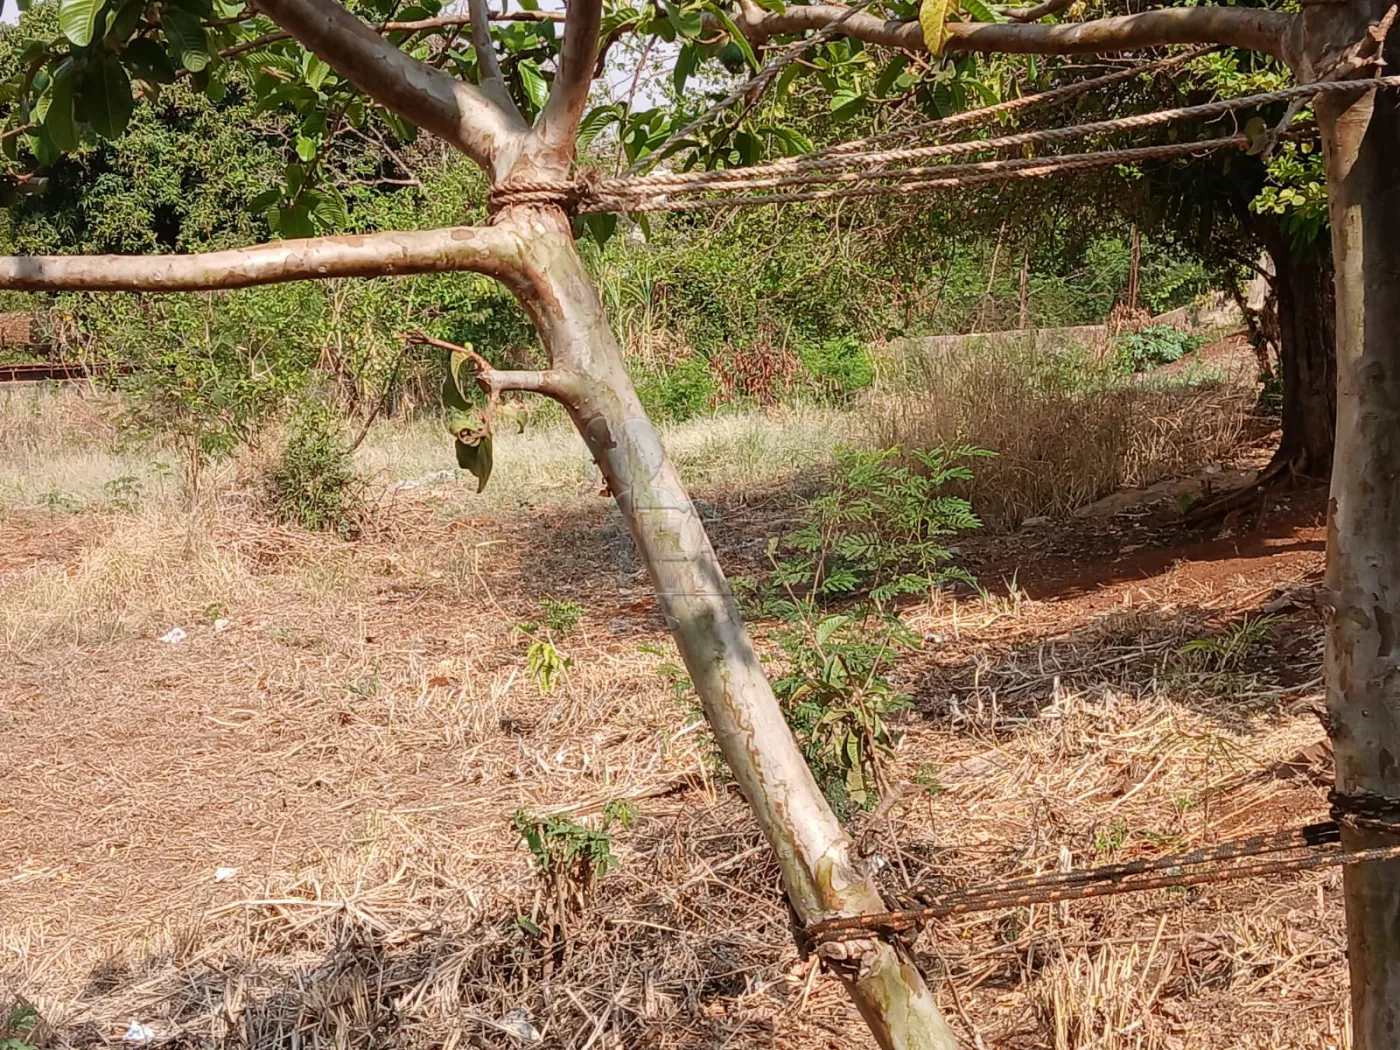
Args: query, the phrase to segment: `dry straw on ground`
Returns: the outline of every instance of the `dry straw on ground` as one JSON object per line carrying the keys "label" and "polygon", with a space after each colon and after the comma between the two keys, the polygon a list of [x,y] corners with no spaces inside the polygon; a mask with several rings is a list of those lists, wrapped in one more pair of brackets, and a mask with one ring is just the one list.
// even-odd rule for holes
{"label": "dry straw on ground", "polygon": [[[41,1045],[108,1045],[139,1021],[160,1045],[335,1048],[513,1046],[612,1047],[860,1047],[870,1043],[836,983],[797,954],[775,868],[743,805],[718,772],[645,580],[605,500],[521,486],[506,503],[482,504],[458,484],[392,490],[355,542],[270,527],[225,489],[191,515],[172,499],[141,507],[13,508],[0,521],[0,728],[5,764],[0,796],[0,990],[37,1008]],[[1053,586],[911,606],[903,615],[927,640],[898,661],[899,684],[914,697],[889,779],[905,786],[884,820],[855,819],[894,900],[1001,876],[1162,852],[1295,822],[1323,811],[1316,698],[1319,628],[1308,612],[1269,625],[1229,667],[1182,652],[1188,641],[1221,637],[1286,581],[1305,581],[1321,562],[1305,529],[1281,547],[1104,577],[1105,557],[1092,560],[1102,586]],[[1086,1050],[1347,1047],[1340,896],[1334,875],[1317,875],[997,913],[934,924],[915,943],[921,963],[969,1045]],[[790,475],[826,455],[800,415],[791,429],[762,417],[678,431],[675,443],[718,514],[711,527],[727,565],[752,565],[765,538],[790,527],[791,494],[759,477],[776,460]],[[614,800],[632,800],[639,819],[611,836],[618,865],[559,939],[538,936],[540,879],[510,820],[519,808],[590,824]],[[530,679],[519,623],[542,620],[544,596],[581,604],[580,625],[555,637],[572,662],[553,693]],[[967,541],[988,585],[1029,567],[1027,539]],[[1116,524],[1084,519],[1058,538],[1069,550],[1121,543]],[[393,435],[376,438],[389,477]],[[188,633],[178,644],[157,640],[174,625]]]}

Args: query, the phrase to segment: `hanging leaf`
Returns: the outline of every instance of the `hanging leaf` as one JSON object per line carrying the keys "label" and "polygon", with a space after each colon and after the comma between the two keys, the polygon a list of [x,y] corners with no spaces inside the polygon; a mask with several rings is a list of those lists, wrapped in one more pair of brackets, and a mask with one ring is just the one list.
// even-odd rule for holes
{"label": "hanging leaf", "polygon": [[921,0],[919,12],[919,21],[924,41],[931,55],[940,56],[946,39],[946,23],[956,6],[956,0]]}
{"label": "hanging leaf", "polygon": [[121,7],[112,18],[105,34],[104,41],[109,48],[119,46],[129,38],[141,22],[145,12],[145,3],[141,0],[130,0],[127,4]]}
{"label": "hanging leaf", "polygon": [[272,209],[268,216],[270,225],[284,238],[290,239],[312,237],[315,231],[309,210],[302,204],[298,204]]}
{"label": "hanging leaf", "polygon": [[197,16],[179,7],[166,6],[162,9],[161,24],[176,56],[185,69],[192,73],[200,72],[208,65],[210,58],[207,35]]}
{"label": "hanging leaf", "polygon": [[1263,151],[1267,143],[1269,127],[1266,121],[1262,117],[1254,116],[1247,121],[1243,131],[1248,143],[1247,154],[1252,155],[1258,155]]}
{"label": "hanging leaf", "polygon": [[705,3],[705,10],[714,16],[723,26],[728,34],[730,43],[741,53],[745,62],[755,71],[759,69],[759,62],[752,46],[723,7],[715,3]]}
{"label": "hanging leaf", "polygon": [[60,30],[69,41],[79,47],[85,47],[92,41],[96,17],[103,4],[103,0],[60,0],[58,17]]}
{"label": "hanging leaf", "polygon": [[328,186],[314,191],[309,191],[303,194],[303,200],[319,226],[326,232],[335,232],[344,228],[348,221],[348,213],[346,201],[337,189]]}
{"label": "hanging leaf", "polygon": [[124,132],[132,114],[134,102],[130,80],[119,59],[113,55],[107,55],[98,64],[88,67],[78,82],[76,98],[82,119],[101,137],[110,140],[120,137]]}
{"label": "hanging leaf", "polygon": [[458,466],[472,473],[478,480],[478,493],[484,490],[491,473],[493,464],[492,449],[492,440],[490,435],[483,435],[480,439],[472,443],[459,440],[455,444]]}
{"label": "hanging leaf", "polygon": [[176,71],[166,51],[157,41],[144,37],[140,37],[130,41],[121,52],[121,59],[135,77],[154,84],[174,84],[176,77]]}
{"label": "hanging leaf", "polygon": [[687,43],[681,47],[674,66],[672,76],[674,89],[679,95],[684,92],[686,83],[696,70],[699,62],[699,45],[692,43]]}
{"label": "hanging leaf", "polygon": [[621,120],[623,113],[623,106],[619,103],[600,105],[588,112],[580,122],[577,138],[577,149],[582,153],[608,125]]}
{"label": "hanging leaf", "polygon": [[331,71],[331,67],[317,56],[308,52],[304,54],[303,65],[303,76],[307,83],[313,88],[319,91],[322,85]]}
{"label": "hanging leaf", "polygon": [[47,108],[42,114],[36,106],[35,118],[42,123],[57,148],[65,152],[72,152],[78,148],[79,140],[74,118],[74,87],[76,80],[71,59],[65,59],[55,71],[53,81],[47,100]]}
{"label": "hanging leaf", "polygon": [[522,88],[533,109],[537,111],[542,108],[549,94],[549,85],[537,64],[527,59],[522,59],[517,65],[517,71]]}

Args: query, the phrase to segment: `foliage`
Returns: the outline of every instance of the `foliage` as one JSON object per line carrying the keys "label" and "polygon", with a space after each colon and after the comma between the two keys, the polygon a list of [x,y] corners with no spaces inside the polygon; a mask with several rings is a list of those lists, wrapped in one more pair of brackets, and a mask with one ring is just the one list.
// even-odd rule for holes
{"label": "foliage", "polygon": [[576,628],[584,608],[578,603],[546,596],[540,602],[542,616],[540,620],[525,621],[516,627],[531,638],[526,655],[527,672],[543,694],[552,693],[574,660],[557,648],[554,635],[566,635]]}
{"label": "foliage", "polygon": [[792,613],[802,602],[819,602],[864,593],[879,603],[903,594],[925,592],[943,580],[969,579],[963,571],[947,566],[952,556],[942,539],[981,525],[967,501],[941,491],[951,482],[971,480],[969,460],[993,454],[967,445],[912,451],[906,463],[897,447],[873,451],[840,449],[822,492],[806,501],[801,509],[802,527],[768,546],[774,566],[771,583],[786,590],[790,600],[772,602],[773,611]]}
{"label": "foliage", "polygon": [[1177,361],[1196,350],[1202,344],[1202,339],[1168,325],[1147,325],[1138,331],[1120,334],[1116,349],[1118,359],[1127,370],[1134,372],[1143,372],[1159,366]]}
{"label": "foliage", "polygon": [[558,815],[535,815],[524,809],[517,810],[511,819],[512,826],[527,846],[551,904],[555,920],[559,923],[568,912],[581,910],[587,905],[599,880],[618,867],[618,861],[612,851],[612,831],[614,827],[629,828],[636,819],[636,810],[629,802],[615,801],[608,804],[595,827]]}
{"label": "foliage", "polygon": [[691,354],[670,367],[643,378],[637,385],[638,395],[650,415],[663,420],[681,422],[701,415],[707,411],[717,394],[717,386],[706,358],[699,354]]}
{"label": "foliage", "polygon": [[276,314],[243,309],[249,301],[236,293],[224,298],[167,297],[113,301],[77,297],[79,314],[98,340],[120,348],[120,358],[137,366],[122,383],[125,396],[122,423],[127,434],[144,439],[169,440],[184,455],[187,487],[193,495],[204,465],[227,457],[282,412],[290,397],[302,387],[313,363]]}
{"label": "foliage", "polygon": [[1328,219],[1328,207],[1325,166],[1322,154],[1311,142],[1284,143],[1267,165],[1268,180],[1250,206],[1252,211],[1262,215],[1272,214],[1278,216],[1295,249],[1302,250],[1315,243],[1326,233]]}
{"label": "foliage", "polygon": [[838,813],[850,814],[852,807],[870,808],[878,798],[883,783],[882,762],[893,754],[894,738],[886,722],[888,716],[908,706],[909,699],[894,688],[888,677],[897,649],[913,644],[917,637],[895,617],[876,616],[862,620],[845,614],[816,618],[809,605],[797,623],[777,635],[787,666],[786,674],[774,681],[774,690],[813,774]]}
{"label": "foliage", "polygon": [[855,337],[848,335],[801,346],[798,351],[799,358],[814,382],[820,395],[829,401],[847,401],[856,393],[870,386],[874,379],[874,364],[868,349]]}
{"label": "foliage", "polygon": [[1212,671],[1227,672],[1239,670],[1255,650],[1275,632],[1283,617],[1271,613],[1258,616],[1245,616],[1230,625],[1216,637],[1193,639],[1179,648],[1178,654]]}
{"label": "foliage", "polygon": [[22,1000],[16,1000],[5,1010],[3,1023],[0,1023],[0,1050],[35,1050],[35,1038],[34,1034],[39,1022],[39,1015],[33,1006]]}
{"label": "foliage", "polygon": [[269,499],[274,516],[286,523],[295,524],[312,531],[332,531],[346,538],[357,530],[360,506],[359,485],[351,457],[341,434],[340,418],[321,401],[310,400],[303,403],[292,419],[288,439],[281,453],[269,472],[267,480]]}

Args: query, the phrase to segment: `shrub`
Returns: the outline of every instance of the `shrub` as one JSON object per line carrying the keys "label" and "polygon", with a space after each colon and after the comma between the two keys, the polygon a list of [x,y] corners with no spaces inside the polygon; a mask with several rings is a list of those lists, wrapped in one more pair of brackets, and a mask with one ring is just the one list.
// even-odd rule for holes
{"label": "shrub", "polygon": [[707,358],[693,353],[669,368],[657,373],[638,384],[638,395],[650,415],[667,421],[680,422],[696,417],[708,410],[716,396],[717,385],[711,373]]}
{"label": "shrub", "polygon": [[821,397],[834,401],[845,401],[858,392],[870,386],[874,379],[874,364],[868,349],[855,337],[847,335],[799,347],[798,355],[804,367],[814,382]]}
{"label": "shrub", "polygon": [[821,493],[805,502],[801,510],[802,526],[768,547],[774,566],[772,584],[785,590],[789,600],[773,599],[772,610],[781,614],[795,611],[800,604],[864,593],[877,602],[926,590],[943,579],[969,577],[946,564],[952,556],[942,542],[943,538],[980,525],[967,500],[942,491],[951,482],[972,480],[967,459],[991,455],[984,450],[962,446],[911,452],[912,466],[901,461],[898,447],[875,451],[840,449]]}
{"label": "shrub", "polygon": [[311,400],[303,405],[292,419],[287,442],[268,475],[268,494],[274,516],[285,523],[298,525],[312,531],[333,531],[346,538],[357,531],[361,502],[360,486],[349,451],[340,435],[339,420],[327,406]]}
{"label": "shrub", "polygon": [[1116,350],[1118,359],[1127,371],[1140,372],[1177,361],[1198,349],[1202,341],[1200,337],[1194,336],[1167,325],[1148,325],[1136,332],[1126,333],[1119,337]]}
{"label": "shrub", "polygon": [[816,618],[809,614],[777,636],[789,671],[774,682],[774,691],[818,784],[840,817],[849,817],[855,809],[873,807],[882,789],[884,760],[892,756],[895,739],[886,723],[886,717],[908,706],[910,700],[895,689],[887,677],[897,649],[913,643],[916,636],[895,617],[859,618],[842,614]]}

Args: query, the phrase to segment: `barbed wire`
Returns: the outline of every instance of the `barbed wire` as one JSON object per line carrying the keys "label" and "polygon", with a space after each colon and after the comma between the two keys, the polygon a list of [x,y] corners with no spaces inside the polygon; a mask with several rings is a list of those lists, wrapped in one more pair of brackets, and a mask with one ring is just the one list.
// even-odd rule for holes
{"label": "barbed wire", "polygon": [[[1335,820],[1299,828],[1234,840],[1176,855],[1110,865],[1073,872],[1057,872],[1020,878],[938,895],[918,906],[878,913],[832,918],[807,925],[805,933],[815,942],[851,939],[914,929],[928,920],[995,910],[1110,896],[1133,892],[1184,887],[1312,869],[1400,859],[1400,844],[1355,850],[1322,849],[1340,841],[1340,828]],[[1261,860],[1255,858],[1285,851],[1300,851],[1295,856]],[[1398,832],[1393,818],[1385,830]]]}

